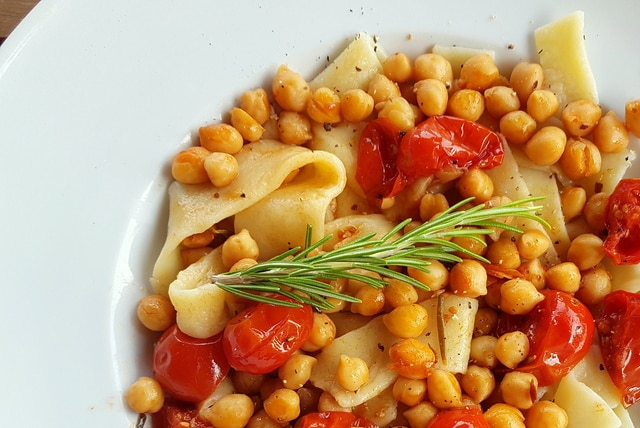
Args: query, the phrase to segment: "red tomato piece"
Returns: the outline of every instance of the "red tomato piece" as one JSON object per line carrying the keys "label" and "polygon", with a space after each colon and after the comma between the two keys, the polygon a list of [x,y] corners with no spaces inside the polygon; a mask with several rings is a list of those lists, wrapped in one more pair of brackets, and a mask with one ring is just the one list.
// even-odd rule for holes
{"label": "red tomato piece", "polygon": [[501,164],[504,156],[504,150],[502,137],[481,124],[451,116],[431,116],[410,131],[402,138],[398,159],[398,169],[411,180],[431,175],[443,169],[450,168],[465,170],[473,167],[482,168],[491,168]]}
{"label": "red tomato piece", "polygon": [[613,382],[622,394],[623,406],[628,407],[640,400],[640,336],[637,332],[638,325],[640,325],[640,295],[621,290],[616,290],[605,297],[602,311],[597,321],[601,351],[605,366]]}
{"label": "red tomato piece", "polygon": [[380,118],[370,122],[364,129],[360,138],[358,150],[358,159],[356,169],[356,178],[365,194],[374,205],[379,205],[383,198],[394,196],[406,185],[406,178],[397,170],[397,160],[399,147],[403,132],[387,119]]}
{"label": "red tomato piece", "polygon": [[480,407],[478,406],[469,406],[467,407],[457,408],[449,410],[443,410],[438,412],[434,418],[432,418],[426,428],[490,428],[490,427],[484,416]]}
{"label": "red tomato piece", "polygon": [[521,317],[509,316],[503,316],[500,320],[499,334],[509,331],[519,330],[525,333],[529,339],[530,345],[529,357],[517,370],[534,374],[538,380],[540,386],[551,385],[563,377],[585,357],[592,343],[595,330],[595,323],[593,317],[587,307],[577,299],[567,293],[555,290],[541,290],[545,297],[543,301],[537,304],[531,312]]}
{"label": "red tomato piece", "polygon": [[379,427],[365,418],[349,412],[335,411],[328,411],[308,414],[299,419],[294,428],[339,428],[354,427],[377,428]]}
{"label": "red tomato piece", "polygon": [[300,307],[285,307],[264,303],[258,303],[246,309],[229,321],[224,331],[223,338],[223,348],[230,365],[237,370],[248,372],[254,374],[263,374],[273,371],[285,362],[293,353],[299,349],[309,336],[313,322],[313,311],[311,307],[305,304]]}
{"label": "red tomato piece", "polygon": [[624,179],[620,181],[610,196],[607,205],[605,224],[607,232],[607,236],[604,243],[604,249],[613,262],[618,265],[625,264],[635,264],[640,263],[640,179],[635,178],[631,179]]}
{"label": "red tomato piece", "polygon": [[432,116],[427,119],[405,134],[388,120],[381,118],[375,119],[366,126],[360,138],[356,174],[356,178],[368,199],[374,206],[379,206],[382,199],[393,196],[399,192],[407,185],[419,178],[427,177],[444,169],[451,168],[466,170],[473,167],[484,168],[492,168],[502,163],[504,154],[503,138],[481,124],[450,116]]}
{"label": "red tomato piece", "polygon": [[163,334],[154,348],[153,363],[153,375],[166,393],[179,400],[189,402],[199,402],[208,397],[217,387],[229,371],[229,366],[222,348],[222,333],[206,339],[196,339],[182,332],[175,324]]}
{"label": "red tomato piece", "polygon": [[158,412],[151,415],[153,428],[213,428],[213,426],[203,419],[198,416],[198,410],[195,404],[177,401],[170,399],[165,401],[163,408]]}

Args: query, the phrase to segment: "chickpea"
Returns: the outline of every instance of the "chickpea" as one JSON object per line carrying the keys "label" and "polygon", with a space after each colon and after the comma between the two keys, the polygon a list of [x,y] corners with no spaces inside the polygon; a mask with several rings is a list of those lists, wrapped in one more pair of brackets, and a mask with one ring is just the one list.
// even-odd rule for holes
{"label": "chickpea", "polygon": [[477,311],[475,317],[474,326],[473,337],[475,337],[492,334],[497,324],[498,320],[498,314],[496,310],[490,307],[480,307]]}
{"label": "chickpea", "polygon": [[354,296],[362,301],[359,303],[351,303],[351,312],[367,316],[372,316],[381,312],[384,308],[385,301],[382,289],[379,289],[368,286],[364,286],[357,291]]}
{"label": "chickpea", "polygon": [[395,308],[400,306],[412,304],[417,302],[419,297],[417,291],[414,286],[405,282],[395,279],[390,279],[387,286],[383,290],[385,301],[390,307]]}
{"label": "chickpea", "polygon": [[560,165],[565,175],[573,180],[592,176],[600,172],[602,160],[600,152],[596,146],[590,141],[584,138],[570,138],[567,142],[565,150],[560,159]]}
{"label": "chickpea", "polygon": [[184,268],[185,268],[196,262],[209,253],[214,249],[206,245],[205,247],[193,248],[180,248],[180,259]]}
{"label": "chickpea", "polygon": [[463,198],[475,197],[474,203],[483,203],[489,200],[493,195],[494,189],[494,185],[488,174],[481,169],[477,168],[473,168],[464,172],[457,182],[457,188]]}
{"label": "chickpea", "polygon": [[523,145],[533,136],[537,128],[537,123],[529,114],[521,110],[517,110],[512,112],[507,113],[500,118],[499,125],[500,132],[504,135],[508,142],[517,145]]}
{"label": "chickpea", "polygon": [[495,353],[498,360],[505,366],[512,369],[518,366],[528,356],[530,345],[529,340],[525,333],[518,331],[502,334],[496,342]]}
{"label": "chickpea", "polygon": [[448,201],[444,195],[440,193],[427,193],[421,198],[419,207],[420,213],[420,219],[423,221],[427,221],[432,219],[435,215],[440,213],[444,211],[450,207]]}
{"label": "chickpea", "polygon": [[233,380],[233,384],[237,393],[240,393],[250,395],[254,395],[259,393],[264,382],[267,376],[263,374],[252,374],[247,372],[239,371],[232,371]]}
{"label": "chickpea", "polygon": [[331,89],[326,87],[322,87],[314,91],[307,104],[306,112],[311,119],[319,123],[336,123],[342,121],[340,103],[341,101],[339,95]]}
{"label": "chickpea", "polygon": [[606,295],[610,293],[612,289],[611,275],[606,269],[600,268],[594,268],[582,273],[580,288],[576,293],[576,297],[585,304],[594,306],[602,303]]}
{"label": "chickpea", "polygon": [[443,289],[449,282],[450,274],[446,267],[439,260],[430,259],[424,261],[427,268],[426,271],[411,267],[406,270],[409,276],[423,283],[431,291],[435,291]]}
{"label": "chickpea", "polygon": [[258,245],[246,229],[242,229],[241,231],[228,238],[222,245],[221,255],[223,264],[228,268],[234,265],[238,261],[244,258],[249,258],[257,260],[259,253]]}
{"label": "chickpea", "polygon": [[336,411],[351,412],[352,409],[349,407],[344,407],[339,404],[333,396],[328,392],[322,391],[319,398],[317,407],[318,411],[322,412],[331,411]]}
{"label": "chickpea", "polygon": [[391,80],[400,83],[408,81],[412,77],[413,71],[411,60],[407,54],[399,52],[396,52],[385,59],[383,63],[383,74]]}
{"label": "chickpea", "polygon": [[602,153],[619,153],[625,150],[628,146],[630,140],[629,133],[623,122],[614,111],[609,111],[602,117],[596,125],[593,131],[593,142]]}
{"label": "chickpea", "polygon": [[449,98],[448,90],[445,83],[437,79],[425,79],[419,81],[414,85],[417,105],[426,116],[443,115],[446,111]]}
{"label": "chickpea", "polygon": [[289,357],[283,365],[278,368],[278,376],[282,381],[283,385],[287,388],[296,390],[302,387],[309,380],[313,368],[317,362],[316,358],[312,356],[300,353],[296,353]]}
{"label": "chickpea", "polygon": [[141,323],[147,328],[152,331],[163,331],[165,330],[175,323],[176,315],[176,311],[168,297],[158,294],[153,294],[145,296],[141,299],[137,307],[137,316]]}
{"label": "chickpea", "polygon": [[341,114],[344,120],[354,123],[361,122],[367,119],[373,111],[374,107],[374,101],[373,97],[363,90],[358,88],[348,90],[342,95],[340,104]]}
{"label": "chickpea", "polygon": [[450,273],[450,277],[449,286],[453,293],[455,294],[473,298],[485,295],[487,292],[487,274],[485,269],[478,261],[471,259],[465,259],[453,266]]}
{"label": "chickpea", "polygon": [[574,263],[581,271],[589,269],[594,267],[601,262],[605,255],[603,245],[603,241],[599,236],[589,233],[579,235],[572,240],[567,252],[567,260]]}
{"label": "chickpea", "polygon": [[309,337],[302,346],[301,349],[308,352],[314,352],[319,350],[331,343],[335,339],[336,333],[336,326],[332,319],[327,314],[323,313],[314,312],[313,317],[313,322]]}
{"label": "chickpea", "polygon": [[284,144],[300,145],[306,143],[313,137],[311,127],[311,122],[306,114],[289,111],[284,111],[280,113],[277,122],[277,126],[279,138]]}
{"label": "chickpea", "polygon": [[529,229],[520,234],[517,239],[516,242],[517,251],[521,257],[527,260],[532,260],[544,254],[550,247],[551,243],[547,235],[543,232],[537,229]]}
{"label": "chickpea", "polygon": [[605,221],[609,196],[607,194],[600,192],[592,195],[587,201],[584,207],[583,214],[585,219],[591,230],[598,234],[605,229]]}
{"label": "chickpea", "polygon": [[534,374],[516,371],[512,371],[505,374],[503,379],[500,384],[499,388],[505,403],[509,404],[520,409],[528,409],[533,406],[537,393],[538,385],[538,381]]}
{"label": "chickpea", "polygon": [[565,410],[552,401],[546,400],[542,400],[533,404],[526,413],[525,424],[526,428],[545,428],[549,427],[560,428],[566,428],[569,424],[568,416]]}
{"label": "chickpea", "polygon": [[201,184],[209,181],[209,179],[204,166],[204,162],[206,158],[210,153],[205,147],[191,147],[181,151],[173,158],[172,163],[171,170],[173,178],[180,183],[189,184]]}
{"label": "chickpea", "polygon": [[230,124],[221,123],[200,127],[199,130],[199,141],[201,146],[212,152],[220,152],[232,154],[236,154],[242,149],[244,142],[243,138],[239,131]]}
{"label": "chickpea", "polygon": [[389,332],[398,337],[403,338],[414,338],[420,336],[426,328],[428,323],[428,315],[427,311],[423,306],[416,304],[410,304],[397,307],[387,314],[383,315],[383,322]]}
{"label": "chickpea", "polygon": [[467,371],[463,374],[460,383],[463,391],[473,399],[476,403],[480,403],[489,397],[493,392],[496,385],[493,373],[489,368],[471,364],[467,367]]}
{"label": "chickpea", "polygon": [[164,404],[164,397],[161,386],[155,379],[148,377],[140,377],[130,386],[125,395],[125,400],[130,408],[137,413],[155,413],[159,411]]}
{"label": "chickpea", "polygon": [[546,286],[545,275],[546,271],[546,267],[539,258],[535,258],[522,263],[518,269],[518,271],[522,273],[524,277],[522,278],[531,282],[537,290],[541,290]]}
{"label": "chickpea", "polygon": [[422,402],[427,392],[427,382],[423,379],[413,379],[405,378],[400,376],[396,380],[392,388],[392,392],[394,399],[408,406],[415,406]]}
{"label": "chickpea", "polygon": [[575,137],[583,137],[591,133],[600,119],[602,113],[600,107],[592,101],[584,100],[579,100],[570,103],[562,110],[561,115],[562,122],[567,133],[568,134]]}
{"label": "chickpea", "polygon": [[298,112],[302,112],[306,110],[306,106],[312,94],[308,84],[300,74],[290,69],[285,65],[281,65],[278,69],[272,81],[272,91],[275,101],[285,110]]}
{"label": "chickpea", "polygon": [[440,369],[433,369],[427,380],[427,393],[430,401],[437,407],[443,409],[458,407],[462,405],[462,396],[461,387],[454,374],[446,370]]}
{"label": "chickpea", "polygon": [[254,412],[254,402],[250,397],[244,394],[238,394],[234,393],[225,396],[214,402],[210,407],[204,408],[198,414],[217,428],[241,428],[246,426]]}
{"label": "chickpea", "polygon": [[425,53],[415,58],[414,63],[414,77],[416,81],[427,79],[433,79],[440,80],[447,88],[451,88],[453,81],[453,72],[451,64],[448,60],[441,55],[432,53]]}
{"label": "chickpea", "polygon": [[545,280],[548,287],[552,289],[562,291],[573,294],[573,293],[577,292],[580,286],[581,276],[579,268],[573,262],[562,262],[547,269],[545,276]]}
{"label": "chickpea", "polygon": [[290,389],[282,388],[274,391],[263,403],[263,408],[270,418],[280,423],[283,423],[291,421],[297,418],[300,413],[300,399],[296,392]]}
{"label": "chickpea", "polygon": [[506,238],[500,238],[488,246],[486,256],[493,264],[501,266],[508,269],[516,269],[521,265],[520,255],[516,244],[513,240]]}
{"label": "chickpea", "polygon": [[491,369],[496,367],[499,361],[498,360],[495,353],[495,349],[497,342],[497,337],[486,335],[484,336],[477,336],[472,339],[470,349],[470,360],[473,364]]}
{"label": "chickpea", "polygon": [[535,89],[527,99],[526,108],[527,113],[536,120],[536,122],[541,123],[545,122],[555,115],[559,110],[559,101],[556,95],[552,91],[543,89]]}
{"label": "chickpea", "polygon": [[434,405],[427,401],[424,401],[404,411],[402,414],[405,418],[409,424],[410,428],[426,427],[432,419],[436,416],[438,409]]}
{"label": "chickpea", "polygon": [[259,140],[262,136],[264,132],[264,128],[252,117],[245,111],[237,107],[233,107],[230,112],[230,119],[231,123],[239,132],[246,141],[253,142]]}
{"label": "chickpea", "polygon": [[369,369],[367,363],[359,357],[352,357],[342,354],[340,357],[336,374],[336,379],[341,386],[347,390],[354,392],[356,391],[369,381]]}
{"label": "chickpea", "polygon": [[482,115],[485,109],[484,98],[481,92],[473,89],[460,89],[452,94],[449,98],[447,106],[447,114],[467,120],[472,121],[477,121]]}
{"label": "chickpea", "polygon": [[561,207],[565,218],[565,221],[568,222],[582,214],[584,208],[587,200],[586,190],[580,186],[568,186],[561,189],[560,194]]}
{"label": "chickpea", "polygon": [[517,111],[520,107],[520,101],[515,91],[511,88],[507,86],[494,86],[484,90],[485,106],[488,113],[494,118],[499,119],[509,112]]}
{"label": "chickpea", "polygon": [[213,152],[206,157],[204,163],[204,167],[209,178],[212,184],[217,187],[225,187],[232,183],[237,177],[239,173],[239,165],[236,159],[233,155],[221,152]]}
{"label": "chickpea", "polygon": [[389,348],[389,356],[391,360],[391,368],[395,370],[401,376],[412,379],[424,379],[428,377],[435,362],[435,356],[434,352],[429,345],[416,339],[408,338],[396,343]]}
{"label": "chickpea", "polygon": [[[483,235],[472,238],[468,237],[455,237],[450,241],[460,246],[467,251],[480,255],[485,255],[487,248],[486,239]],[[469,258],[469,256],[463,252],[459,251],[455,253],[462,258]]]}
{"label": "chickpea", "polygon": [[535,132],[525,144],[524,150],[528,158],[537,165],[545,166],[552,165],[559,161],[563,154],[567,142],[567,138],[565,132],[561,128],[551,125],[542,128]]}
{"label": "chickpea", "polygon": [[378,117],[387,119],[401,130],[406,132],[414,128],[417,116],[413,106],[403,97],[399,96],[394,96],[385,101],[380,104],[381,107],[378,113]]}
{"label": "chickpea", "polygon": [[478,91],[483,91],[491,85],[499,75],[499,71],[492,57],[488,54],[482,53],[471,56],[464,62],[460,71],[460,78],[458,84],[460,88],[472,89]]}
{"label": "chickpea", "polygon": [[265,123],[271,117],[271,105],[266,91],[262,88],[257,88],[252,90],[246,91],[241,95],[239,102],[239,107],[245,111],[261,125]]}
{"label": "chickpea", "polygon": [[637,137],[640,138],[640,99],[630,101],[625,104],[625,125],[630,132]]}
{"label": "chickpea", "polygon": [[522,315],[528,313],[540,302],[544,300],[544,296],[537,289],[534,284],[527,280],[521,279],[510,279],[502,284],[500,288],[500,306],[503,311],[515,315]]}
{"label": "chickpea", "polygon": [[542,88],[544,81],[544,73],[541,65],[536,63],[520,62],[513,68],[509,79],[510,85],[518,95],[521,105],[525,105],[532,92],[537,89]]}
{"label": "chickpea", "polygon": [[524,416],[519,409],[509,404],[503,403],[496,403],[489,408],[485,413],[485,418],[491,427],[502,428],[525,428],[524,421]]}
{"label": "chickpea", "polygon": [[260,409],[251,417],[246,427],[249,428],[291,428],[291,424],[287,423],[280,423],[274,420],[268,415],[264,409]]}
{"label": "chickpea", "polygon": [[401,95],[400,89],[398,85],[383,74],[377,74],[373,76],[368,85],[367,92],[374,100],[374,106],[395,97],[400,97]]}

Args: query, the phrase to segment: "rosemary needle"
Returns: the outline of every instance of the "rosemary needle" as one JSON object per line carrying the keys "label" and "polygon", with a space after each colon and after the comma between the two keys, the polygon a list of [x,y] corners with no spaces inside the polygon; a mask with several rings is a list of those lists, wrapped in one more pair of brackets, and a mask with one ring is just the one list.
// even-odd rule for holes
{"label": "rosemary needle", "polygon": [[[423,223],[406,233],[401,233],[411,219],[403,220],[384,236],[379,238],[374,233],[365,235],[330,251],[320,251],[322,247],[332,236],[328,236],[314,243],[311,242],[311,229],[307,229],[304,248],[294,248],[270,259],[241,270],[210,275],[210,281],[227,292],[250,300],[284,306],[298,306],[308,304],[320,310],[334,308],[328,298],[352,302],[361,302],[357,298],[334,290],[329,282],[339,279],[354,279],[376,288],[384,287],[389,279],[396,279],[426,290],[425,285],[404,273],[402,268],[410,267],[428,271],[428,259],[449,263],[459,262],[461,258],[455,253],[461,253],[481,261],[489,262],[481,256],[467,250],[449,239],[455,237],[465,237],[479,240],[484,243],[481,236],[493,233],[497,228],[517,233],[521,232],[519,228],[497,221],[503,217],[526,218],[536,221],[547,227],[548,223],[536,214],[542,208],[531,204],[543,197],[532,197],[493,207],[486,207],[482,204],[463,210],[459,209],[474,198],[462,200],[431,220]],[[286,296],[289,300],[278,299],[277,296]],[[375,273],[381,276],[370,276],[365,273]]]}

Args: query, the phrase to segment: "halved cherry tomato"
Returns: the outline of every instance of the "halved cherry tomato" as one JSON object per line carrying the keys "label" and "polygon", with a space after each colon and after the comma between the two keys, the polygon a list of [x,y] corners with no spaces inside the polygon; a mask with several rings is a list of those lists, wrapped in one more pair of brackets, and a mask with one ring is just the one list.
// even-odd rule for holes
{"label": "halved cherry tomato", "polygon": [[534,374],[538,380],[540,386],[551,385],[567,374],[587,354],[592,343],[595,330],[595,325],[593,317],[587,307],[578,300],[567,293],[555,290],[541,290],[545,297],[543,301],[537,304],[531,312],[521,317],[503,315],[500,320],[499,334],[508,331],[519,330],[525,333],[529,339],[530,345],[529,357],[516,370]]}
{"label": "halved cherry tomato", "polygon": [[624,179],[620,181],[608,199],[605,223],[607,234],[604,244],[604,249],[613,262],[618,265],[625,264],[635,264],[640,263],[640,178]]}
{"label": "halved cherry tomato", "polygon": [[602,355],[605,366],[613,382],[622,394],[623,403],[626,408],[640,400],[640,336],[637,329],[640,324],[640,295],[621,290],[616,290],[605,297],[602,311],[597,320],[597,324]]}
{"label": "halved cherry tomato", "polygon": [[198,410],[195,404],[191,403],[181,402],[173,399],[165,400],[163,408],[158,412],[151,415],[153,428],[213,428],[213,426],[203,419],[198,416]]}
{"label": "halved cherry tomato", "polygon": [[490,427],[484,416],[480,407],[478,406],[469,406],[467,407],[457,408],[449,410],[443,410],[438,412],[434,418],[432,418],[426,428],[488,428]]}
{"label": "halved cherry tomato", "polygon": [[378,428],[378,426],[365,418],[349,412],[337,411],[328,411],[308,414],[299,419],[294,428],[340,428],[355,427]]}
{"label": "halved cherry tomato", "polygon": [[371,204],[378,205],[383,198],[394,196],[408,184],[419,178],[426,177],[444,169],[450,168],[465,170],[473,167],[484,168],[491,168],[501,164],[504,156],[503,138],[481,124],[450,116],[432,116],[427,119],[405,134],[386,119],[375,119],[366,126],[360,138],[356,174],[356,178]]}
{"label": "halved cherry tomato", "polygon": [[196,403],[205,399],[214,391],[226,375],[230,368],[222,348],[222,333],[206,339],[196,339],[182,332],[175,324],[163,334],[154,348],[153,363],[153,375],[166,393],[179,400]]}
{"label": "halved cherry tomato", "polygon": [[248,308],[229,321],[223,333],[223,349],[229,363],[235,369],[255,374],[263,374],[273,371],[285,362],[293,353],[299,349],[309,336],[313,322],[313,311],[311,307],[305,304],[300,307],[285,307],[264,303],[258,303]]}

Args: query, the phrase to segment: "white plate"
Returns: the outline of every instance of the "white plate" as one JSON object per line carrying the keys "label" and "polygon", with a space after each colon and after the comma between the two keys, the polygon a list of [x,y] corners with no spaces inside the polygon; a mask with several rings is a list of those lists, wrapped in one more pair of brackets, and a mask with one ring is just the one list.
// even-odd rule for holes
{"label": "white plate", "polygon": [[145,340],[133,317],[136,300],[144,293],[153,260],[164,237],[168,161],[201,124],[220,119],[243,90],[266,82],[279,63],[287,63],[310,78],[360,30],[378,35],[388,51],[400,49],[416,54],[436,42],[495,48],[503,65],[534,56],[531,33],[538,26],[581,8],[586,11],[586,43],[603,105],[621,113],[626,99],[640,97],[640,58],[634,38],[624,35],[636,28],[640,4],[634,0],[598,2],[544,0],[535,2],[489,1],[457,1],[432,4],[419,0],[402,2],[325,0],[310,6],[293,0],[275,2],[135,1],[43,0],[0,48],[1,248],[1,278],[0,425],[18,421],[24,426],[115,428],[131,426],[136,417],[125,409],[121,393],[135,377],[144,372],[151,339]]}

